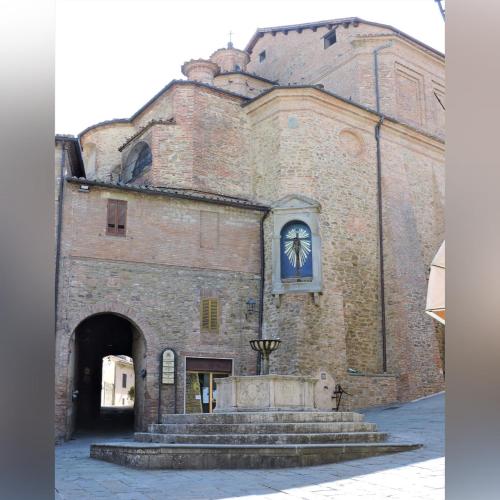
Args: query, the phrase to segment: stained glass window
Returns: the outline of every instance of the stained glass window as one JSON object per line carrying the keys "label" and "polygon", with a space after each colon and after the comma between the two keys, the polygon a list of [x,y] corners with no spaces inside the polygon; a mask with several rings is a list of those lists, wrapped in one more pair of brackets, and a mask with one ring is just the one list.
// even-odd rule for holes
{"label": "stained glass window", "polygon": [[281,277],[283,281],[310,281],[312,278],[312,249],[311,232],[308,225],[299,221],[292,221],[284,226],[281,232],[281,239],[280,243],[281,253]]}

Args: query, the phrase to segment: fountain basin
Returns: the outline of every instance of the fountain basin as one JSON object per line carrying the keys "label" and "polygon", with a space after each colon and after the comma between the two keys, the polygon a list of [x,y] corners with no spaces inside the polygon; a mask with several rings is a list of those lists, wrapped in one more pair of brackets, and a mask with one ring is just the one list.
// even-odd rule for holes
{"label": "fountain basin", "polygon": [[314,389],[318,379],[313,377],[269,374],[271,375],[247,376],[234,376],[216,379],[217,387],[217,404],[214,413],[244,412],[291,411],[312,411],[316,409],[314,398]]}

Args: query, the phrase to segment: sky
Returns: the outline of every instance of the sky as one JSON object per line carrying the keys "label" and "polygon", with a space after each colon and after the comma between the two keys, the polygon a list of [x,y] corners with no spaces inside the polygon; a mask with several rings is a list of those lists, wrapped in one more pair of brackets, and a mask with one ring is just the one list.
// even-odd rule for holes
{"label": "sky", "polygon": [[444,53],[444,23],[435,0],[56,0],[55,132],[59,134],[77,134],[92,124],[115,118],[128,118],[169,82],[173,79],[185,78],[179,69],[186,60],[208,57],[216,50],[227,45],[230,30],[234,46],[243,50],[257,28],[294,24],[346,17],[355,17],[391,25]]}

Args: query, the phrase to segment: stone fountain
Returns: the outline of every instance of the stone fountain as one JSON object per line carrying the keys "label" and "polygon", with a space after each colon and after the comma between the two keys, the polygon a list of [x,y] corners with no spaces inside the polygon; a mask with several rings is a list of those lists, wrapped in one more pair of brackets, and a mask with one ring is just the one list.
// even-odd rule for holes
{"label": "stone fountain", "polygon": [[215,413],[244,412],[297,411],[315,411],[314,394],[314,388],[318,381],[315,377],[269,374],[269,355],[281,345],[280,339],[256,339],[250,341],[250,345],[253,350],[262,354],[261,374],[254,376],[234,376],[217,379],[218,398]]}
{"label": "stone fountain", "polygon": [[134,442],[116,442],[91,445],[90,457],[130,467],[145,469],[206,469],[271,468],[316,465],[416,449],[422,445],[415,443],[387,442],[387,434],[377,431],[375,424],[364,422],[361,413],[318,411],[314,401],[314,388],[318,380],[312,377],[269,374],[269,354],[280,346],[280,339],[259,339],[250,341],[251,347],[262,354],[263,362],[260,376],[235,376],[217,379],[217,405],[213,414],[171,414],[163,416],[160,424],[150,424],[147,432],[135,433]]}
{"label": "stone fountain", "polygon": [[281,339],[256,339],[249,341],[250,345],[253,350],[258,352],[261,354],[263,363],[262,363],[260,375],[269,375],[269,357],[271,353],[279,347],[281,343]]}

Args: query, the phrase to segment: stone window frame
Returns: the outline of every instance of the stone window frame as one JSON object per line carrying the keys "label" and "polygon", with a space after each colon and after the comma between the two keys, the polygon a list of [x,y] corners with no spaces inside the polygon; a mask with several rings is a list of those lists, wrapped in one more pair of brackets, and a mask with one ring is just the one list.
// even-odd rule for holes
{"label": "stone window frame", "polygon": [[[321,208],[319,203],[302,195],[289,195],[276,203],[272,209],[273,230],[272,239],[272,294],[279,300],[280,296],[287,293],[312,293],[316,304],[318,303],[318,295],[322,293],[323,287],[321,260],[321,240],[319,230],[319,216]],[[293,282],[284,282],[281,277],[281,232],[285,225],[294,221],[299,221],[308,225],[311,232],[313,275],[311,281]]]}

